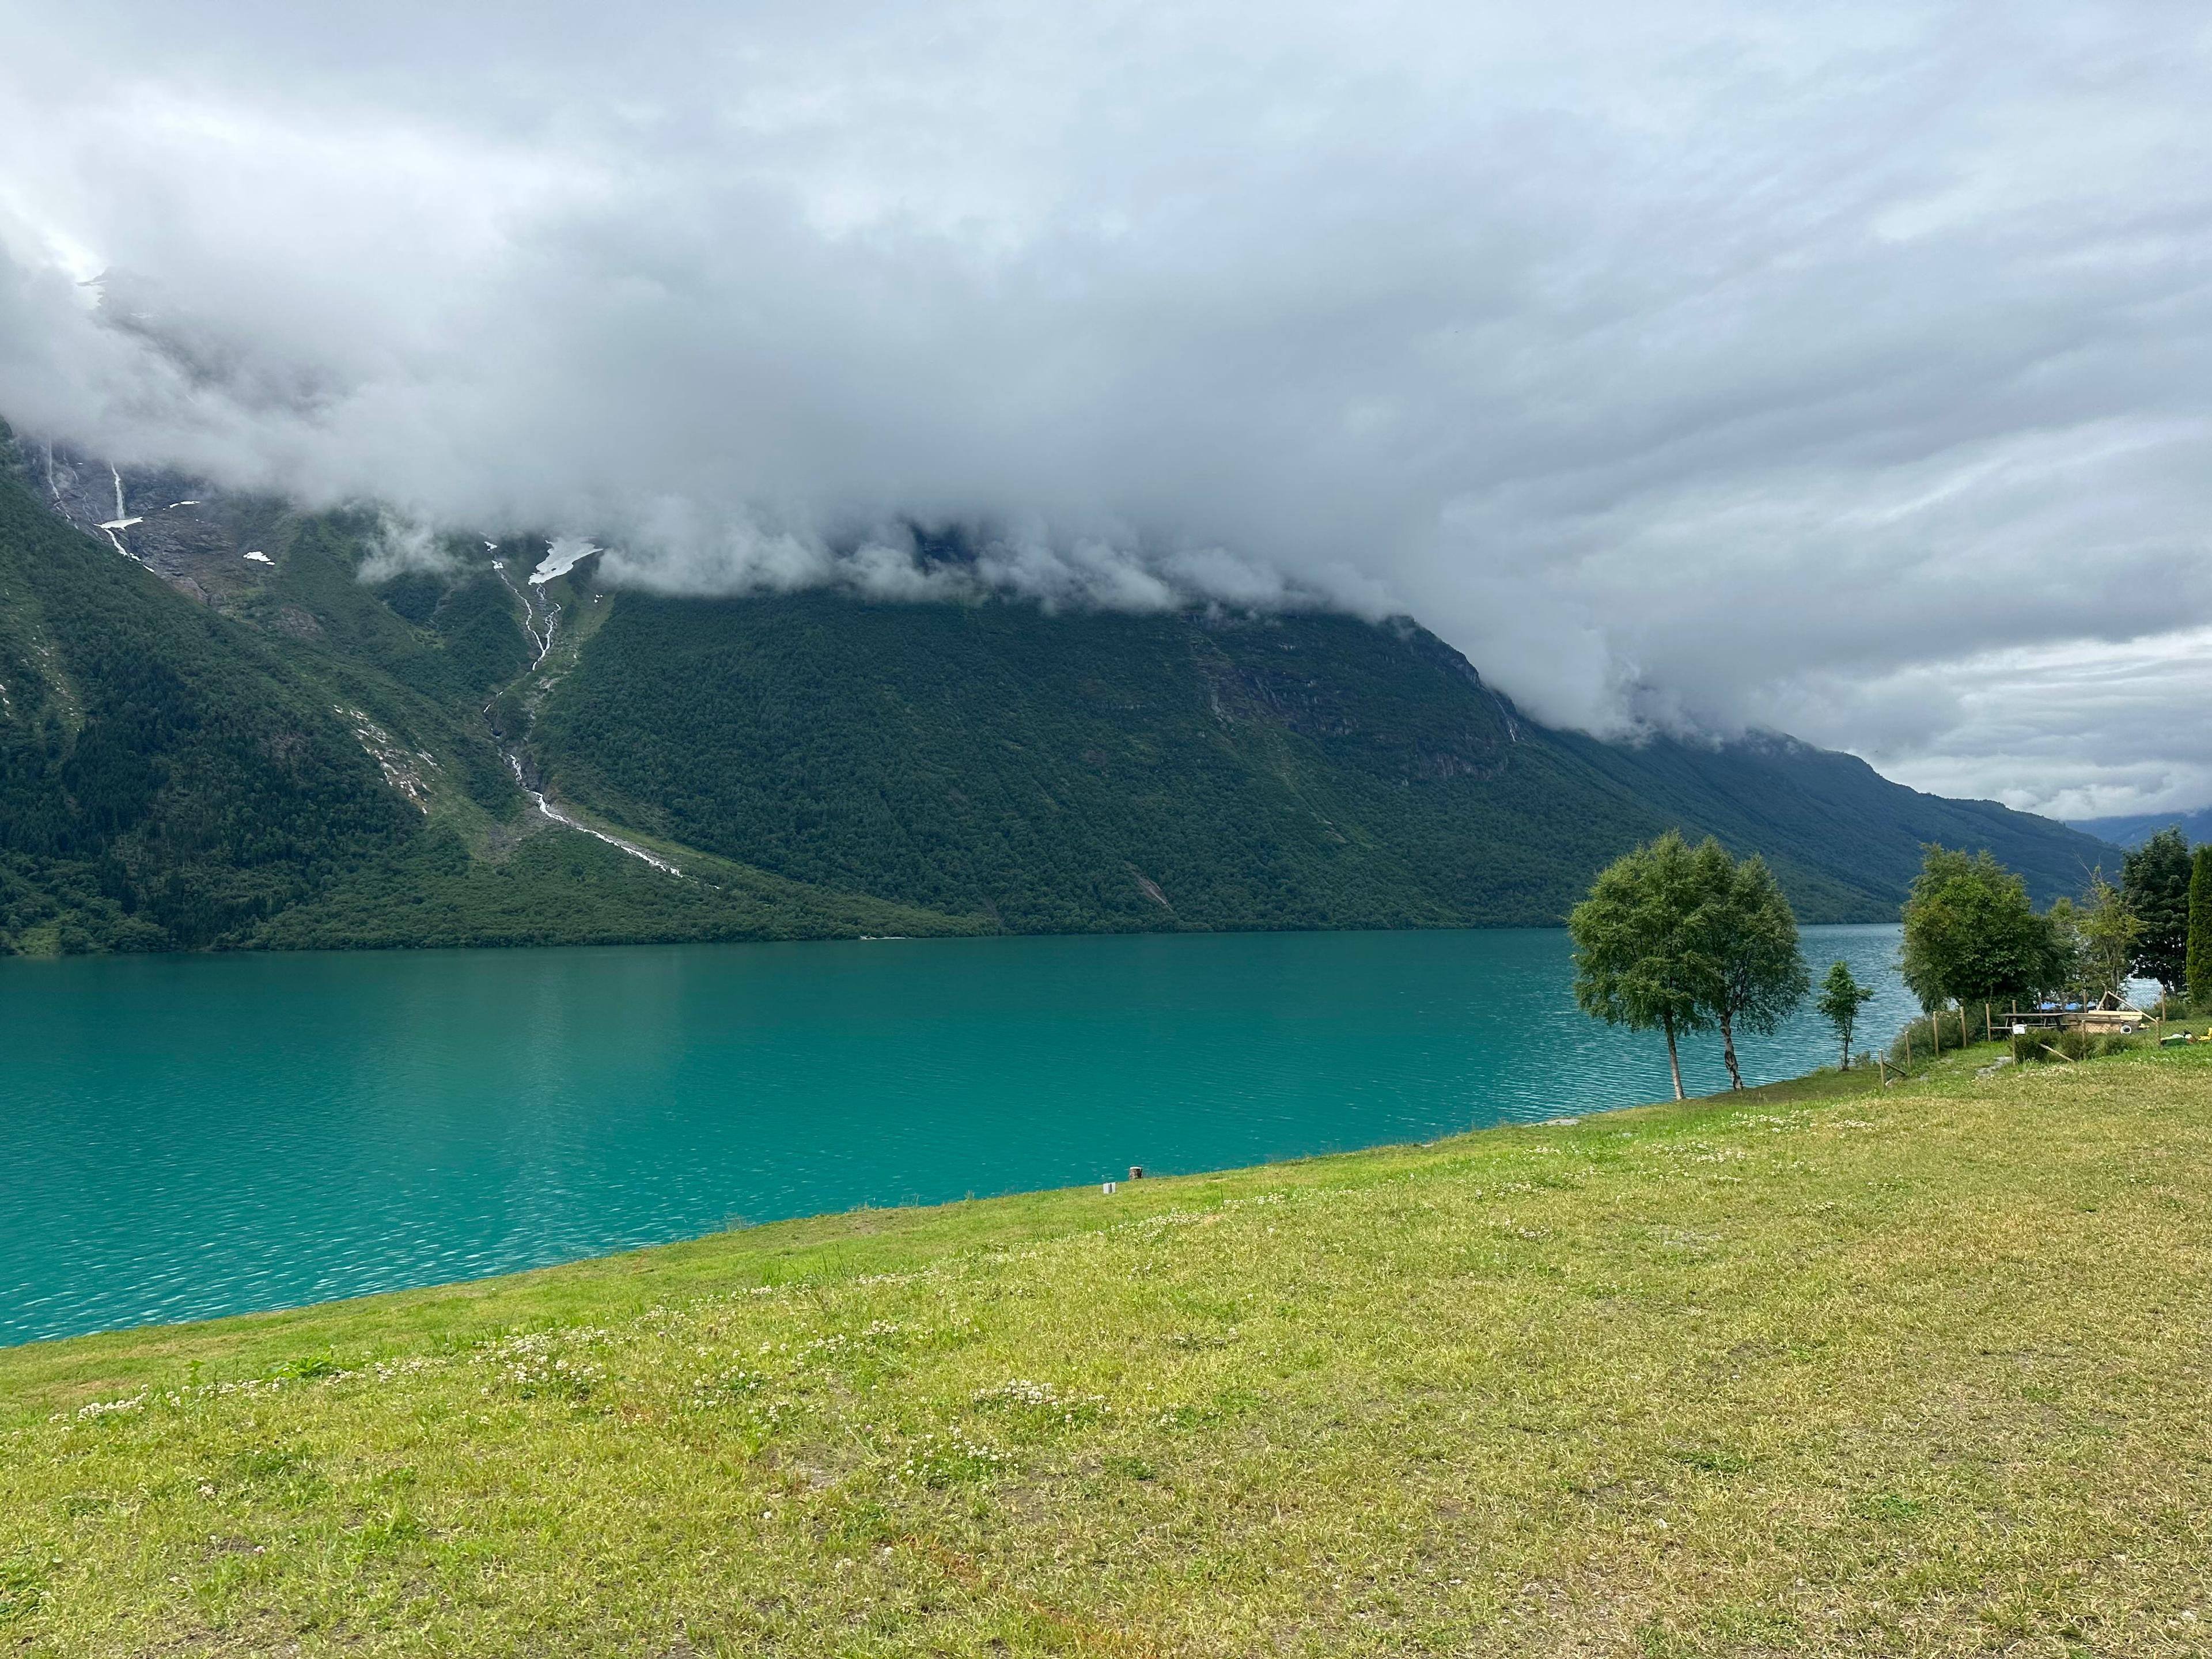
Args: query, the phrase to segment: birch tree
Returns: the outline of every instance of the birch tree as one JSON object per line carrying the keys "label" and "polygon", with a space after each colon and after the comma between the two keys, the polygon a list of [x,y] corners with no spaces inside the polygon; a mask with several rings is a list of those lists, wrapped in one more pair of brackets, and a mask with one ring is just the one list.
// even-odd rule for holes
{"label": "birch tree", "polygon": [[1598,876],[1588,896],[1569,916],[1568,927],[1575,946],[1575,993],[1579,1006],[1595,1018],[1638,1031],[1658,1030],[1665,1037],[1675,1099],[1684,1098],[1678,1043],[1684,1034],[1711,1028],[1710,966],[1698,953],[1698,915],[1704,896],[1698,859],[1677,831],[1671,831],[1621,857]]}

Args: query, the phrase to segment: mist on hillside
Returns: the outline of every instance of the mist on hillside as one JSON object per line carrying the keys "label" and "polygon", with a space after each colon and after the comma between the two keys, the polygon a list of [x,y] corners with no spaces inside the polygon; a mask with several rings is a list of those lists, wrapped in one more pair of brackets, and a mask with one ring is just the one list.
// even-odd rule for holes
{"label": "mist on hillside", "polygon": [[[883,597],[1013,591],[1054,605],[1317,605],[1419,616],[1543,719],[1606,732],[1650,724],[1777,726],[1865,754],[1917,784],[2079,814],[2212,797],[2212,745],[2177,733],[2203,693],[2212,594],[2171,579],[2203,550],[2212,302],[2199,277],[2212,220],[2197,133],[2212,75],[2194,15],[2160,3],[1975,14],[1922,3],[1800,8],[1785,33],[1761,6],[1669,3],[1538,14],[1401,4],[1370,12],[1117,6],[1021,20],[952,8],[538,9],[527,27],[405,3],[336,17],[248,5],[186,18],[96,3],[19,25],[0,75],[0,415],[91,453],[325,503],[363,499],[436,532],[526,526],[607,545],[609,578],[695,593],[825,584]],[[976,556],[933,561],[921,541],[958,525]]]}

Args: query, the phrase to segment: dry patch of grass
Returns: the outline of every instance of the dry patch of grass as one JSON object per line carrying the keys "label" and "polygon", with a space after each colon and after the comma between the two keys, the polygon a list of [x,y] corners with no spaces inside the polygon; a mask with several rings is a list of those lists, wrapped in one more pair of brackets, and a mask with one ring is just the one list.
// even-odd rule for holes
{"label": "dry patch of grass", "polygon": [[1850,1081],[1190,1180],[793,1224],[480,1285],[0,1352],[0,1650],[40,1653],[1289,1654],[2204,1653],[2210,1629],[2207,1294],[2212,1257],[2212,1057],[2180,1052],[1975,1077],[1975,1055],[1887,1092]]}

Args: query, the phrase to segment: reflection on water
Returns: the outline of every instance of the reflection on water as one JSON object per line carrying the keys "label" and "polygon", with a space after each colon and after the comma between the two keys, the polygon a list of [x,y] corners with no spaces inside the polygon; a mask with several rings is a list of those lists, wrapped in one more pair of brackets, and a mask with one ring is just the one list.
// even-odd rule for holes
{"label": "reflection on water", "polygon": [[[511,1270],[779,1216],[1091,1182],[1138,1163],[1163,1172],[1208,1169],[1629,1104],[1668,1091],[1662,1046],[1593,1024],[1573,1009],[1565,935],[1536,931],[1012,939],[0,962],[7,1060],[0,1072],[0,1341],[285,1305]],[[1815,981],[1838,956],[1882,990],[1864,1030],[1886,1038],[1908,1012],[1893,967],[1895,927],[1808,929]],[[1806,1017],[1778,1036],[1739,1045],[1752,1080],[1791,1075],[1833,1059],[1826,1030]],[[1693,1040],[1686,1054],[1692,1089],[1723,1086],[1716,1043]]]}

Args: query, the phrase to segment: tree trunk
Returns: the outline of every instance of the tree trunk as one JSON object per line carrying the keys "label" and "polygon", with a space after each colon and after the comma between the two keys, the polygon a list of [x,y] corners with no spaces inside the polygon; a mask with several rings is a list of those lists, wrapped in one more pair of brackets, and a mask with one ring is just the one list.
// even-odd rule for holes
{"label": "tree trunk", "polygon": [[1850,1048],[1851,1030],[1847,1024],[1841,1030],[1842,1054],[1839,1069],[1844,1072],[1849,1072],[1850,1061]]}
{"label": "tree trunk", "polygon": [[1731,1018],[1724,1012],[1720,1018],[1720,1027],[1723,1040],[1723,1060],[1731,1079],[1731,1090],[1741,1091],[1744,1086],[1741,1075],[1733,1043]]}
{"label": "tree trunk", "polygon": [[1685,1098],[1678,1054],[1676,1034],[1672,1021],[1667,1021],[1664,1026],[1675,1099],[1679,1102]]}

